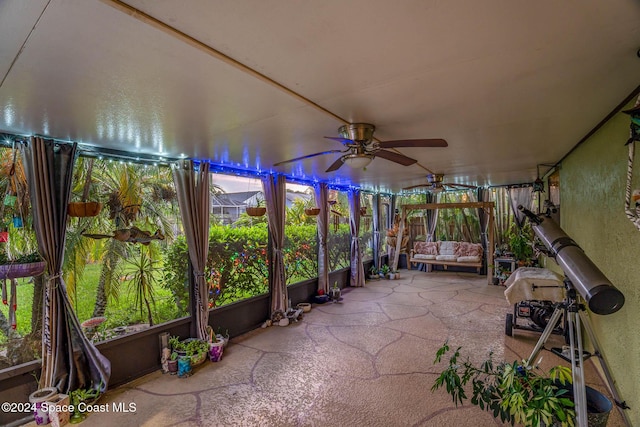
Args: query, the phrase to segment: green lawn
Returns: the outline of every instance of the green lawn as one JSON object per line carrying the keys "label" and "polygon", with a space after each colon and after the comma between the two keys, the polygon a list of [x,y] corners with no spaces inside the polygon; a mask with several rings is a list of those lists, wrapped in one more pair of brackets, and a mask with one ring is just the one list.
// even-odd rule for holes
{"label": "green lawn", "polygon": [[[121,284],[121,294],[118,300],[111,299],[108,304],[105,316],[107,320],[100,329],[107,329],[119,326],[125,326],[140,323],[147,323],[146,313],[141,314],[139,310],[135,305],[135,296],[132,291],[129,281],[123,280]],[[102,264],[96,263],[86,265],[82,281],[77,287],[76,296],[69,298],[81,323],[92,317],[96,296],[96,290],[98,283]],[[17,290],[18,299],[17,318],[17,329],[21,336],[29,333],[31,329],[31,309],[33,298],[33,283],[28,279],[19,279]],[[170,291],[162,287],[158,281],[155,287],[155,308],[153,313],[154,323],[161,323],[176,318],[178,314]],[[1,310],[8,317],[8,306],[2,305]],[[6,342],[6,337],[0,333],[0,343]],[[7,284],[9,291],[9,282]]]}

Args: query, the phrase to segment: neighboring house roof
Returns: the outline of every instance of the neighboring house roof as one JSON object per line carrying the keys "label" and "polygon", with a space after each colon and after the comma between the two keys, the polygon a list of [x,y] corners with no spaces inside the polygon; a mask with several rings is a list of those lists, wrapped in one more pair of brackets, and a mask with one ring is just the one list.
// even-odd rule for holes
{"label": "neighboring house roof", "polygon": [[[262,191],[249,191],[245,192],[227,193],[212,195],[212,206],[233,207],[237,206],[239,207],[243,207],[255,201],[256,197],[264,198]],[[312,198],[310,194],[286,191],[286,204],[289,208],[296,199],[303,199],[305,202]]]}
{"label": "neighboring house roof", "polygon": [[220,194],[212,196],[212,206],[246,206],[248,201],[253,198],[257,195],[263,193],[260,191],[247,191],[249,192],[228,193]]}

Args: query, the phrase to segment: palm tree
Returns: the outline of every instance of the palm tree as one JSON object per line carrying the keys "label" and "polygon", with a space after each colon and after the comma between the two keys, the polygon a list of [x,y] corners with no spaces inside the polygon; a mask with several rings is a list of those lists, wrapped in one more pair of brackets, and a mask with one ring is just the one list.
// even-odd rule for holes
{"label": "palm tree", "polygon": [[153,246],[148,246],[139,246],[136,256],[131,257],[127,261],[128,265],[125,271],[132,276],[130,285],[135,296],[135,300],[134,305],[139,309],[141,316],[146,312],[149,326],[154,326],[151,305],[155,305],[155,290],[156,280],[155,275],[158,270],[155,258],[158,255]]}
{"label": "palm tree", "polygon": [[91,181],[91,186],[97,199],[106,201],[106,207],[96,218],[80,219],[69,227],[65,265],[66,278],[70,291],[73,291],[81,279],[84,265],[91,260],[98,260],[103,262],[97,286],[93,317],[99,317],[104,315],[109,298],[117,298],[120,292],[120,280],[122,268],[122,262],[131,256],[133,248],[130,243],[124,243],[114,239],[102,240],[94,240],[82,236],[87,233],[110,234],[115,230],[134,226],[147,230],[159,229],[167,241],[172,241],[174,234],[174,224],[178,217],[177,209],[172,209],[171,200],[176,199],[170,169],[165,167],[148,167],[143,165],[100,160],[85,159],[78,162],[75,180],[74,194],[85,193],[86,183]]}

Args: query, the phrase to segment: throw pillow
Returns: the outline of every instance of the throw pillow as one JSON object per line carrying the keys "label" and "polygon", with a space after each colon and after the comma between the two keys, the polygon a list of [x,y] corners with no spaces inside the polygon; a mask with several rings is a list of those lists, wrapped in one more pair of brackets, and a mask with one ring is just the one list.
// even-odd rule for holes
{"label": "throw pillow", "polygon": [[438,254],[438,250],[437,243],[435,242],[415,242],[414,245],[414,249],[415,253],[420,254],[430,255],[434,255],[434,256]]}
{"label": "throw pillow", "polygon": [[459,245],[459,243],[454,241],[442,241],[440,242],[439,243],[439,254],[442,255],[447,255],[454,256],[456,255],[456,251]]}

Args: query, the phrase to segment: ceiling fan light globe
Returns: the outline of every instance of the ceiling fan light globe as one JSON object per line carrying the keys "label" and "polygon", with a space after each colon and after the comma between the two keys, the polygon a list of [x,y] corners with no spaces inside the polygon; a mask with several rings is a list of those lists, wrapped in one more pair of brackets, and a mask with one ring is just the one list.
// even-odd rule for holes
{"label": "ceiling fan light globe", "polygon": [[361,154],[352,154],[348,155],[345,155],[342,159],[343,162],[353,169],[362,169],[369,165],[373,159],[373,155]]}

